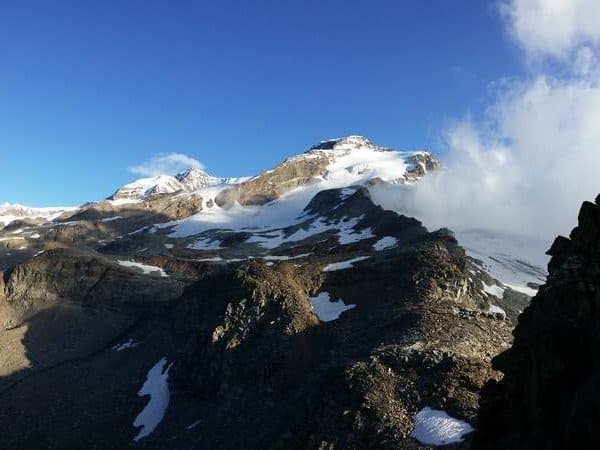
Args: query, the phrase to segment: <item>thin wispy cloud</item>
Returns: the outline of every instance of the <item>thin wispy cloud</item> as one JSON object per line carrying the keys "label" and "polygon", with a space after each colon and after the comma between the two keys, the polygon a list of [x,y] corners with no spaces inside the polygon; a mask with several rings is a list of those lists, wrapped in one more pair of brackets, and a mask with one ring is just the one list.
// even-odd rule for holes
{"label": "thin wispy cloud", "polygon": [[149,160],[137,165],[130,167],[129,171],[137,175],[149,177],[166,174],[169,175],[173,175],[187,168],[194,167],[192,168],[204,169],[204,165],[196,159],[181,153],[170,153],[168,154],[161,154],[154,157]]}

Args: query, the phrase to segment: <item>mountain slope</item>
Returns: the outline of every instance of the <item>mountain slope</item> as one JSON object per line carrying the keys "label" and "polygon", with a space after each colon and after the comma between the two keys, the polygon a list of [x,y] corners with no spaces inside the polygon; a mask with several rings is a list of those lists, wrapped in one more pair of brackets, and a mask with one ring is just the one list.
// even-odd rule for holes
{"label": "mountain slope", "polygon": [[[419,180],[441,166],[429,152],[399,152],[377,146],[360,135],[322,142],[249,180],[218,179],[196,169],[124,185],[112,199],[89,203],[53,221],[0,230],[0,362],[0,422],[7,426],[0,448],[124,448],[131,445],[147,448],[408,448],[419,445],[412,434],[416,419],[431,409],[445,411],[451,420],[476,424],[478,392],[485,381],[498,376],[489,360],[510,345],[510,329],[530,298],[512,290],[485,272],[486,266],[466,254],[450,230],[427,230],[418,220],[375,204],[373,193],[380,186],[417,189]],[[145,416],[157,418],[145,427],[144,437],[134,442]],[[162,409],[153,413],[141,412],[158,404]],[[469,438],[459,433],[451,437],[457,442]],[[158,395],[149,402],[139,392]]]}

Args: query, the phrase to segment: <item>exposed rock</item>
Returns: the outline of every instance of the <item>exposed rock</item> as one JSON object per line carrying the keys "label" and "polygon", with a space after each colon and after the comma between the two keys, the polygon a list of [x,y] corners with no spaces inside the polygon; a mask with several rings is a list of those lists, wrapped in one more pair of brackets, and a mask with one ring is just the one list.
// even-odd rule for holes
{"label": "exposed rock", "polygon": [[[360,267],[322,273],[320,265],[279,263],[270,267],[259,261],[210,275],[187,289],[176,311],[173,328],[182,342],[174,370],[174,381],[192,397],[211,405],[200,419],[194,445],[201,448],[402,448],[415,444],[410,437],[414,414],[425,405],[440,408],[472,423],[476,416],[479,388],[493,375],[490,358],[506,345],[510,331],[509,323],[485,315],[468,292],[466,256],[448,232],[429,233],[416,221],[406,231],[412,237],[390,252],[361,262]],[[319,292],[328,292],[332,297],[356,306],[332,322],[321,322],[312,310],[309,298]],[[317,211],[335,192],[324,191],[309,206]],[[347,206],[366,201],[360,190]]]}
{"label": "exposed rock", "polygon": [[157,193],[140,202],[127,203],[122,205],[114,204],[109,201],[104,201],[92,203],[83,206],[80,211],[68,218],[66,222],[83,221],[97,221],[106,218],[121,216],[129,219],[136,216],[143,215],[148,216],[148,212],[159,216],[154,219],[160,221],[181,219],[194,214],[202,210],[202,196],[193,193],[189,194],[185,193],[178,195],[174,195],[163,193]]}
{"label": "exposed rock", "polygon": [[558,236],[548,253],[552,256],[547,282],[520,317],[512,348],[494,358],[494,367],[505,374],[501,382],[489,382],[482,394],[479,429],[476,436],[475,447],[483,449],[529,449],[533,448],[556,449],[600,448],[600,436],[597,432],[597,424],[600,420],[600,360],[598,350],[600,343],[600,206],[585,201],[579,215],[579,224],[571,234],[571,239]]}
{"label": "exposed rock", "polygon": [[406,180],[414,181],[424,176],[427,172],[438,171],[441,167],[440,163],[430,152],[420,152],[409,158],[405,161],[411,165],[407,171],[406,176]]}
{"label": "exposed rock", "polygon": [[329,160],[325,155],[321,157],[311,158],[292,158],[283,162],[273,170],[264,172],[261,175],[222,191],[215,197],[215,202],[219,207],[228,208],[236,201],[242,205],[261,205],[276,199],[284,193],[296,187],[316,182],[325,172]]}
{"label": "exposed rock", "polygon": [[160,305],[179,296],[185,284],[177,279],[144,275],[133,270],[116,264],[105,257],[91,250],[62,248],[48,251],[4,273],[4,282],[3,297],[1,297],[4,323],[0,324],[4,328],[14,328],[38,311],[56,303],[65,302],[76,302],[90,307],[139,308],[149,303]]}
{"label": "exposed rock", "polygon": [[162,216],[167,219],[176,220],[188,217],[202,210],[202,197],[196,194],[188,194],[174,197],[166,195],[154,196],[142,203],[141,208],[151,211]]}

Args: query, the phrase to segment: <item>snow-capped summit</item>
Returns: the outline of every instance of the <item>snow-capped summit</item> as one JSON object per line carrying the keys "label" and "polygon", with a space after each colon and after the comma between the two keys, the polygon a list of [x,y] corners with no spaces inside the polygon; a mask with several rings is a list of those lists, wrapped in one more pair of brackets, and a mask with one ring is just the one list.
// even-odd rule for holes
{"label": "snow-capped summit", "polygon": [[378,147],[369,140],[369,139],[363,136],[357,135],[351,135],[346,137],[331,139],[324,140],[319,143],[313,146],[309,149],[309,153],[312,150],[332,150],[337,149],[339,150],[365,147],[369,147],[373,148]]}
{"label": "snow-capped summit", "polygon": [[0,225],[5,226],[16,220],[29,219],[39,219],[47,221],[51,221],[66,212],[75,210],[77,207],[43,207],[39,208],[7,203],[2,203],[0,206]]}
{"label": "snow-capped summit", "polygon": [[179,173],[175,177],[182,185],[185,190],[190,191],[194,191],[204,187],[219,184],[221,184],[223,179],[216,177],[210,175],[200,168],[192,167]]}
{"label": "snow-capped summit", "polygon": [[140,200],[156,194],[172,193],[184,190],[184,186],[174,177],[167,175],[160,175],[154,177],[142,178],[127,184],[119,188],[111,197],[112,200],[119,200],[123,199]]}
{"label": "snow-capped summit", "polygon": [[327,171],[323,177],[327,180],[344,178],[350,181],[351,177],[355,183],[376,178],[391,182],[412,182],[429,172],[440,168],[440,162],[428,151],[399,151],[377,145],[367,138],[359,135],[351,135],[346,137],[326,140],[312,147],[306,152],[290,159],[316,159],[325,158],[329,160]]}

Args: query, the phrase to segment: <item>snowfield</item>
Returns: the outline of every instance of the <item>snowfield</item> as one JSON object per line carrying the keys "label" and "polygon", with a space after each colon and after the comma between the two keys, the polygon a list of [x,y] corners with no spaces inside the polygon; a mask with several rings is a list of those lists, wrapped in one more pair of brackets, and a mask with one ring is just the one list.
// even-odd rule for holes
{"label": "snowfield", "polygon": [[393,247],[397,245],[397,240],[395,237],[385,236],[373,244],[373,249],[376,251],[380,251],[388,249]]}
{"label": "snowfield", "polygon": [[491,285],[487,285],[486,283],[482,281],[483,287],[483,291],[487,294],[489,294],[497,297],[501,299],[502,299],[504,294],[505,289],[495,284]]}
{"label": "snowfield", "polygon": [[452,443],[462,442],[464,435],[474,431],[473,427],[468,423],[455,418],[450,417],[445,411],[437,410],[426,407],[415,415],[414,420],[414,430],[410,435],[422,444],[434,446],[446,445]]}
{"label": "snowfield", "polygon": [[170,400],[170,394],[168,384],[168,376],[172,363],[165,369],[167,362],[166,358],[162,357],[149,371],[145,382],[138,393],[139,397],[146,396],[150,396],[150,400],[146,406],[139,414],[133,422],[133,427],[142,427],[133,440],[137,441],[149,435],[159,425],[163,418]]}
{"label": "snowfield", "polygon": [[343,312],[355,308],[357,305],[346,305],[343,300],[331,301],[329,293],[325,292],[321,292],[316,296],[310,298],[311,305],[314,311],[322,322],[329,322],[338,319]]}
{"label": "snowfield", "polygon": [[[285,242],[295,242],[325,231],[337,230],[339,242],[343,245],[374,237],[371,229],[354,230],[358,219],[355,218],[337,223],[329,223],[317,218],[306,228],[300,229],[286,238],[281,229],[307,221],[307,217],[304,209],[311,199],[320,191],[330,189],[341,189],[340,203],[354,194],[359,187],[374,178],[392,182],[403,179],[409,168],[405,160],[420,152],[402,152],[386,150],[372,144],[361,136],[350,136],[337,143],[332,150],[315,149],[296,156],[288,160],[319,158],[328,158],[329,162],[323,175],[317,182],[298,187],[286,193],[274,201],[261,206],[242,206],[236,202],[232,207],[226,210],[215,205],[211,208],[207,208],[188,218],[157,225],[160,228],[173,227],[168,236],[175,238],[194,236],[210,230],[250,231],[254,233],[247,242],[255,242],[267,249],[273,249]],[[226,185],[208,186],[197,191],[204,199],[213,199]],[[201,245],[199,249],[211,249]]]}

